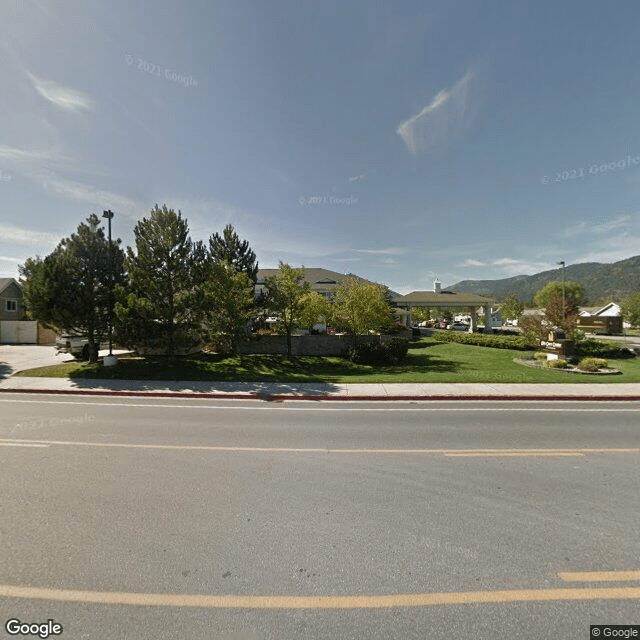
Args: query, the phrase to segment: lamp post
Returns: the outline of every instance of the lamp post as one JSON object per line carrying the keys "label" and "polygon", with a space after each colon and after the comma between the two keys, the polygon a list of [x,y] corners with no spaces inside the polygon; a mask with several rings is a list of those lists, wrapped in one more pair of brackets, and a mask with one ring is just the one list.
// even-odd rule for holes
{"label": "lamp post", "polygon": [[109,354],[108,358],[105,358],[104,363],[107,366],[111,366],[117,363],[117,358],[114,357],[112,351],[112,330],[113,320],[112,316],[113,312],[113,262],[111,223],[114,213],[110,210],[103,211],[103,218],[108,219],[108,232],[109,254],[109,313],[108,322],[109,344]]}
{"label": "lamp post", "polygon": [[565,318],[565,277],[564,273],[565,265],[565,261],[560,261],[556,264],[561,265],[562,269],[562,313],[563,321]]}

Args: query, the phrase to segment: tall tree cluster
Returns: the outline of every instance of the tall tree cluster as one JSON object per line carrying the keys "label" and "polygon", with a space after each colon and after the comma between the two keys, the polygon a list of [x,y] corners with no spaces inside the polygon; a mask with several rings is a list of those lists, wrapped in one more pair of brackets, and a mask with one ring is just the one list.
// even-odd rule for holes
{"label": "tall tree cluster", "polygon": [[54,328],[88,336],[92,358],[97,358],[98,345],[104,339],[113,313],[115,338],[118,343],[143,353],[173,356],[187,353],[212,342],[218,352],[235,353],[261,306],[277,316],[287,338],[287,351],[291,355],[291,334],[296,328],[312,326],[318,322],[337,322],[355,336],[370,330],[380,330],[392,324],[393,315],[388,289],[353,277],[348,278],[337,287],[333,303],[311,289],[303,271],[281,262],[277,273],[266,281],[266,296],[257,303],[254,294],[259,264],[247,241],[240,238],[230,224],[221,233],[213,233],[207,243],[191,240],[188,223],[180,211],[156,205],[148,215],[139,221],[134,228],[135,244],[123,253],[119,239],[109,244],[98,216],[92,215],[68,238],[63,239],[52,253],[44,258],[29,258],[21,268],[25,305],[32,316]]}
{"label": "tall tree cluster", "polygon": [[96,359],[99,345],[106,335],[111,314],[115,311],[114,326],[116,340],[127,347],[170,356],[188,352],[205,342],[214,340],[229,352],[234,352],[245,331],[254,307],[254,288],[258,266],[255,255],[246,240],[241,240],[230,224],[226,226],[222,234],[213,233],[207,245],[191,240],[187,220],[170,208],[156,205],[134,228],[135,247],[128,247],[125,255],[118,239],[109,244],[97,215],[92,215],[68,238],[64,238],[49,256],[28,258],[20,268],[25,305],[30,315],[52,328],[88,336],[92,359]]}

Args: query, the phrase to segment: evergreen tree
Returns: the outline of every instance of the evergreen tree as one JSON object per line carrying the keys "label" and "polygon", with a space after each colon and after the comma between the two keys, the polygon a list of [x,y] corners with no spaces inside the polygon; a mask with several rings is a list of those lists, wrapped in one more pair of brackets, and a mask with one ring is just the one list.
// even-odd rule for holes
{"label": "evergreen tree", "polygon": [[209,252],[214,262],[227,262],[232,265],[235,271],[245,273],[252,281],[255,284],[257,278],[258,266],[255,253],[250,249],[248,240],[240,240],[232,225],[228,224],[224,229],[221,237],[217,232],[209,238]]}
{"label": "evergreen tree", "polygon": [[120,341],[130,348],[144,347],[158,349],[165,355],[172,356],[178,351],[188,351],[200,342],[201,334],[200,314],[194,304],[199,265],[204,258],[203,243],[193,244],[189,236],[188,224],[179,211],[156,205],[150,212],[150,216],[139,221],[134,230],[136,249],[127,248],[126,266],[129,278],[126,286],[117,289],[118,301],[116,305],[116,330]]}
{"label": "evergreen tree", "polygon": [[112,298],[111,293],[114,287],[124,281],[124,255],[120,247],[120,239],[112,241],[111,248],[97,215],[93,214],[77,227],[77,231],[68,238],[63,238],[54,251],[43,259],[38,257],[27,259],[20,269],[25,305],[31,317],[36,318],[46,326],[88,336],[88,356],[91,361],[97,360],[99,344],[107,332]]}

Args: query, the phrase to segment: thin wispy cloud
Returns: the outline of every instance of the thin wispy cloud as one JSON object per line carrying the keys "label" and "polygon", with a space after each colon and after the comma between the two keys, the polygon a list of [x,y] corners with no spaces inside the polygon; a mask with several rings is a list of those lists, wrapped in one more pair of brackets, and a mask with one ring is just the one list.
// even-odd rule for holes
{"label": "thin wispy cloud", "polygon": [[[564,237],[570,237],[581,234],[586,234],[590,233],[597,234],[605,234],[611,231],[621,229],[629,226],[633,221],[632,215],[621,215],[604,221],[599,224],[594,224],[588,221],[581,221],[563,230],[560,235]],[[639,216],[636,213],[636,218]]]}
{"label": "thin wispy cloud", "polygon": [[351,177],[350,176],[348,180],[350,183],[362,181],[366,179],[366,174],[362,174],[360,175]]}
{"label": "thin wispy cloud", "polygon": [[26,150],[4,145],[0,145],[0,157],[3,161],[17,164],[22,163],[27,163],[40,162],[44,160],[50,160],[56,158],[50,151],[38,150]]}
{"label": "thin wispy cloud", "polygon": [[468,125],[477,105],[473,103],[477,81],[477,73],[470,69],[449,89],[441,89],[431,102],[420,111],[403,122],[397,128],[396,132],[403,140],[410,152],[414,155],[418,155],[437,146],[448,139],[450,135],[462,130]]}
{"label": "thin wispy cloud", "polygon": [[376,249],[352,249],[353,252],[359,253],[379,255],[401,255],[406,253],[406,249],[398,247],[388,247],[390,248]]}
{"label": "thin wispy cloud", "polygon": [[20,263],[24,262],[24,258],[17,258],[5,256],[0,256],[0,261],[9,262]]}
{"label": "thin wispy cloud", "polygon": [[112,209],[123,214],[137,217],[143,210],[144,204],[126,196],[101,189],[92,185],[67,179],[50,172],[46,173],[37,173],[34,178],[40,181],[42,187],[50,193],[68,200],[87,203],[100,209]]}
{"label": "thin wispy cloud", "polygon": [[68,88],[53,81],[49,81],[41,79],[27,71],[27,75],[31,81],[35,90],[44,98],[53,104],[63,109],[71,111],[92,110],[94,105],[93,101],[85,94],[79,91]]}
{"label": "thin wispy cloud", "polygon": [[63,236],[40,231],[36,231],[11,225],[0,224],[0,237],[5,242],[13,242],[21,244],[34,245],[57,244]]}
{"label": "thin wispy cloud", "polygon": [[487,263],[478,260],[472,259],[468,259],[463,262],[461,266],[464,267],[482,267],[487,266]]}

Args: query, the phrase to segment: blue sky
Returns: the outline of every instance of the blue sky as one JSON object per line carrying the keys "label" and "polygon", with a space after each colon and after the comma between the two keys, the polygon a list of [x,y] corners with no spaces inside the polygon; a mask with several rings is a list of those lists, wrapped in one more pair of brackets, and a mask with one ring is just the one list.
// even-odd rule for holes
{"label": "blue sky", "polygon": [[553,268],[556,262],[613,261],[640,254],[640,46],[640,6],[636,0],[621,0],[611,5],[590,0],[486,2],[458,0],[396,2],[273,0],[269,2],[186,0],[182,3],[152,0],[139,5],[121,0],[2,0],[0,14],[0,277],[17,277],[17,265],[29,256],[46,255],[90,213],[114,210],[114,234],[132,245],[134,224],[157,203],[183,211],[195,239],[204,239],[230,222],[252,244],[262,267],[276,267],[279,261],[352,273],[387,284],[400,293],[429,288],[437,274],[445,287],[463,279],[499,278]]}

